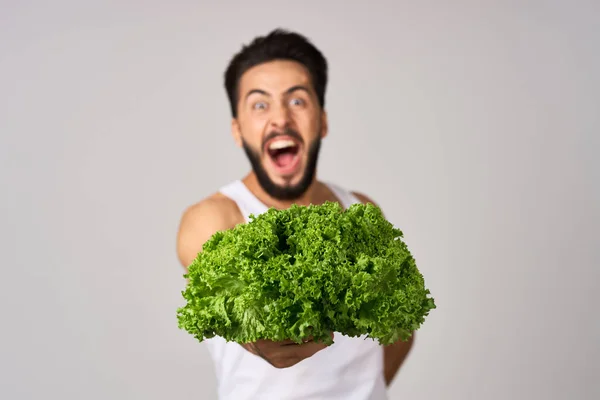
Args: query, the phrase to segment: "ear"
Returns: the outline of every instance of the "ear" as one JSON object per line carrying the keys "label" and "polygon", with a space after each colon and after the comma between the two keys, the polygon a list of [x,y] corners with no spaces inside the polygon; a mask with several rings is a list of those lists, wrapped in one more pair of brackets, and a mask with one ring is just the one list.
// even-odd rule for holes
{"label": "ear", "polygon": [[321,130],[320,134],[321,138],[322,139],[326,137],[328,133],[328,120],[326,111],[323,110],[321,114]]}
{"label": "ear", "polygon": [[231,124],[231,133],[235,142],[238,147],[242,147],[243,145],[240,127],[238,122],[236,118],[233,118]]}

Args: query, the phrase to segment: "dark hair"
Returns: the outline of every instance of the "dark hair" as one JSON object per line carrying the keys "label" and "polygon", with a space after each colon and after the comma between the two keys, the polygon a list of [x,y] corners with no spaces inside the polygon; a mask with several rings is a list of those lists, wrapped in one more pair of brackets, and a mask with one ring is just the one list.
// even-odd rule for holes
{"label": "dark hair", "polygon": [[328,68],[326,59],[320,51],[305,37],[299,34],[282,29],[275,29],[266,35],[257,37],[249,44],[244,46],[231,60],[225,73],[225,86],[233,117],[237,117],[237,110],[239,82],[243,74],[249,69],[260,64],[276,60],[289,60],[298,62],[307,68],[311,76],[313,86],[318,98],[321,108],[324,108]]}

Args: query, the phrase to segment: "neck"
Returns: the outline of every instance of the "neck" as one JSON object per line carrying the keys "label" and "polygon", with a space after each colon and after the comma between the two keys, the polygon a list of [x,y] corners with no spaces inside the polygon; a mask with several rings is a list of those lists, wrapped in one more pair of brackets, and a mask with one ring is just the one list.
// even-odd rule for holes
{"label": "neck", "polygon": [[253,194],[264,204],[268,207],[273,207],[277,209],[286,209],[295,204],[303,206],[307,206],[311,204],[319,204],[322,200],[322,184],[315,178],[303,195],[296,199],[292,200],[283,200],[272,197],[263,189],[257,179],[256,174],[252,171],[241,180]]}

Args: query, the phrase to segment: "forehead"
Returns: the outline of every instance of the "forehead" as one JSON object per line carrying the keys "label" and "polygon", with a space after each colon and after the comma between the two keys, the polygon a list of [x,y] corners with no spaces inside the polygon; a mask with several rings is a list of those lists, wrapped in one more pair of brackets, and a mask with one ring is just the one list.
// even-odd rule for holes
{"label": "forehead", "polygon": [[279,60],[272,61],[255,66],[246,71],[242,76],[240,80],[239,89],[241,97],[242,97],[251,90],[256,89],[260,89],[275,95],[280,94],[284,92],[291,87],[298,85],[308,86],[312,91],[311,79],[309,71],[301,64],[294,61]]}

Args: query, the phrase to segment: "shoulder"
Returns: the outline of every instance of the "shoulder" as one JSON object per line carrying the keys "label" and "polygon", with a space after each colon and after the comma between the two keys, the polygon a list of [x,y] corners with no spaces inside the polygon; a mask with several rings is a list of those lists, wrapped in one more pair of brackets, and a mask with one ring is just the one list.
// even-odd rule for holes
{"label": "shoulder", "polygon": [[177,254],[181,264],[186,268],[195,259],[197,255],[202,249],[203,244],[217,231],[226,230],[232,228],[238,224],[244,222],[244,218],[235,202],[227,197],[219,193],[216,193],[186,208],[183,213],[180,220],[177,236]]}
{"label": "shoulder", "polygon": [[376,206],[378,206],[378,204],[371,198],[365,194],[360,192],[352,191],[351,193],[359,200],[364,204],[370,203]]}
{"label": "shoulder", "polygon": [[366,204],[371,204],[375,206],[380,209],[382,214],[384,214],[384,213],[380,206],[370,197],[363,193],[354,191],[352,192],[351,192],[361,203]]}
{"label": "shoulder", "polygon": [[332,196],[336,197],[341,201],[353,202],[357,199],[364,204],[370,203],[376,206],[378,206],[370,197],[363,193],[359,191],[354,191],[342,186],[332,182],[319,182],[321,186],[324,190],[326,194],[325,196],[328,197]]}

